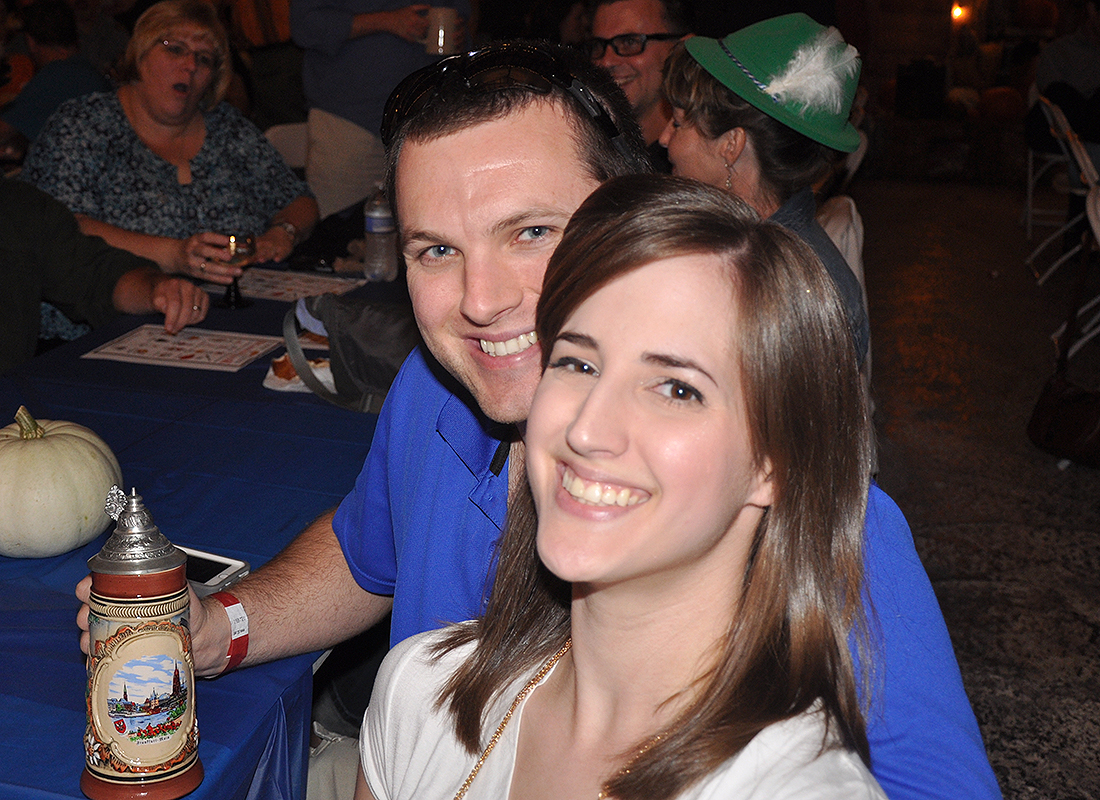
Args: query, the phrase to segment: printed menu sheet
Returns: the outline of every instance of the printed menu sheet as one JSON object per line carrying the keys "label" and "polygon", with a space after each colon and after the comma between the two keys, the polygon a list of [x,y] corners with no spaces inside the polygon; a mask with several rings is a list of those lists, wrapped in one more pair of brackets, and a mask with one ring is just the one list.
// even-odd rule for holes
{"label": "printed menu sheet", "polygon": [[[238,283],[242,296],[253,298],[278,300],[294,302],[303,297],[308,297],[327,293],[342,294],[366,283],[365,279],[356,280],[345,278],[307,273],[259,268],[245,270]],[[216,296],[225,292],[225,286],[209,283],[203,286],[210,293]]]}
{"label": "printed menu sheet", "polygon": [[146,324],[84,354],[82,358],[111,360],[134,363],[234,372],[282,345],[283,337],[247,334],[192,328],[186,328],[174,335],[167,333],[162,326]]}

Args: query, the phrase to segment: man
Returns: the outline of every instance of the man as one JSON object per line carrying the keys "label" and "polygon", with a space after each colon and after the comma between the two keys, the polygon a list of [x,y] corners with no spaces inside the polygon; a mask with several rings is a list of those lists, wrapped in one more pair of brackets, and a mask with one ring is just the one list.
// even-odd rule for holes
{"label": "man", "polygon": [[29,54],[35,66],[35,74],[18,95],[0,114],[0,150],[5,160],[19,162],[24,157],[28,144],[36,137],[48,118],[63,101],[94,92],[111,90],[111,83],[80,54],[80,43],[74,10],[63,0],[36,0],[23,10],[24,34]]}
{"label": "man", "polygon": [[671,117],[671,109],[662,94],[662,67],[672,47],[690,31],[680,0],[598,0],[592,15],[592,37],[584,45],[594,63],[607,69],[626,95],[653,161],[659,172],[672,172],[664,149],[657,140]]}
{"label": "man", "polygon": [[119,312],[140,314],[158,311],[165,315],[165,329],[172,333],[204,319],[209,306],[208,294],[187,280],[166,276],[151,262],[105,244],[100,238],[82,235],[71,212],[54,198],[23,182],[0,177],[0,374],[34,356],[39,330],[41,301],[49,301],[78,321],[86,321],[94,326],[107,322]]}
{"label": "man", "polygon": [[[194,602],[191,615],[196,671],[215,676],[227,665],[248,664],[330,646],[367,628],[392,608],[391,641],[478,613],[492,578],[493,547],[503,525],[510,481],[519,479],[523,445],[518,437],[540,375],[540,349],[533,335],[534,312],[546,263],[570,214],[592,189],[613,175],[645,169],[644,150],[623,99],[565,51],[500,44],[409,77],[392,96],[383,133],[413,306],[428,351],[415,350],[390,389],[363,472],[337,511],[323,515],[274,560],[221,596]],[[881,758],[881,780],[896,798],[999,798],[935,600],[903,521],[893,506],[869,514],[869,591],[882,627],[887,657],[870,679],[888,695],[871,711],[872,758]],[[90,580],[83,581],[77,595],[86,601]]]}
{"label": "man", "polygon": [[[305,50],[302,80],[308,105],[306,178],[317,199],[321,219],[370,195],[382,178],[384,151],[377,135],[386,98],[402,77],[432,61],[422,41],[427,32],[426,3],[401,6],[382,0],[293,0],[290,7],[293,40]],[[455,7],[462,18],[470,18],[468,0],[437,0],[436,5]]]}

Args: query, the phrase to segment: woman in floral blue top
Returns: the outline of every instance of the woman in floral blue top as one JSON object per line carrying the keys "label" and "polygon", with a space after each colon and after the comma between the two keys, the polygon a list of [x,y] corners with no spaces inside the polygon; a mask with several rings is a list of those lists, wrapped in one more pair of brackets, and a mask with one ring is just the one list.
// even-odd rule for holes
{"label": "woman in floral blue top", "polygon": [[259,130],[228,104],[221,102],[230,78],[228,40],[211,4],[202,0],[165,0],[149,8],[138,20],[122,65],[123,85],[114,93],[93,94],[61,105],[36,140],[25,162],[22,177],[67,204],[77,215],[83,231],[157,262],[163,270],[228,284],[242,270],[228,264],[227,233],[242,232],[257,236],[256,261],[284,260],[317,221],[317,206],[306,185],[296,177]]}

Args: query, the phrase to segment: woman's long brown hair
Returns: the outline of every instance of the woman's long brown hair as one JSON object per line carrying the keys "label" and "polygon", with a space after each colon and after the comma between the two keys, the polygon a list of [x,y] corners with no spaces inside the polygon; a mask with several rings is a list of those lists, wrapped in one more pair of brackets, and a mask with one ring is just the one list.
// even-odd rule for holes
{"label": "woman's long brown hair", "polygon": [[[535,322],[546,363],[557,333],[579,305],[603,286],[638,267],[684,254],[716,254],[726,263],[740,326],[728,333],[737,344],[755,464],[770,464],[775,499],[758,526],[745,573],[728,577],[741,585],[739,605],[730,609],[730,627],[713,670],[697,678],[693,702],[662,734],[662,738],[607,785],[618,798],[672,798],[713,772],[767,726],[802,713],[819,701],[841,741],[867,761],[869,754],[849,639],[859,642],[864,676],[870,667],[862,592],[863,524],[870,478],[871,442],[866,400],[842,303],[823,267],[809,248],[783,228],[758,220],[748,207],[716,189],[692,181],[658,176],[615,178],[596,191],[575,213],[548,268]],[[508,523],[499,545],[496,577],[484,618],[451,631],[440,652],[476,639],[477,648],[444,688],[438,702],[451,710],[459,740],[474,754],[498,721],[483,718],[490,701],[513,681],[549,658],[569,636],[570,590],[540,564],[535,547],[537,521],[528,487],[512,495]],[[646,743],[622,755],[624,763]]]}

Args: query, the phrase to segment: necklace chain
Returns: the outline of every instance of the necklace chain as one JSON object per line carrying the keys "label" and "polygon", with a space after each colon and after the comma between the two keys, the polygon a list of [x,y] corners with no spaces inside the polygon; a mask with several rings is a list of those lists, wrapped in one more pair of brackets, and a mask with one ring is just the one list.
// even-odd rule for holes
{"label": "necklace chain", "polygon": [[485,761],[495,747],[503,734],[505,728],[516,710],[523,701],[538,685],[571,647],[570,637],[561,648],[543,666],[519,692],[466,779],[456,794],[453,800],[462,800]]}
{"label": "necklace chain", "polygon": [[[521,703],[542,681],[558,662],[571,648],[571,637],[565,643],[540,669],[519,692],[469,774],[453,799],[462,800],[488,757],[499,741],[508,723]],[[662,734],[657,734],[649,740],[619,772],[618,775],[630,774],[630,767],[662,739]],[[608,796],[606,783],[597,795],[598,800],[606,800]]]}

